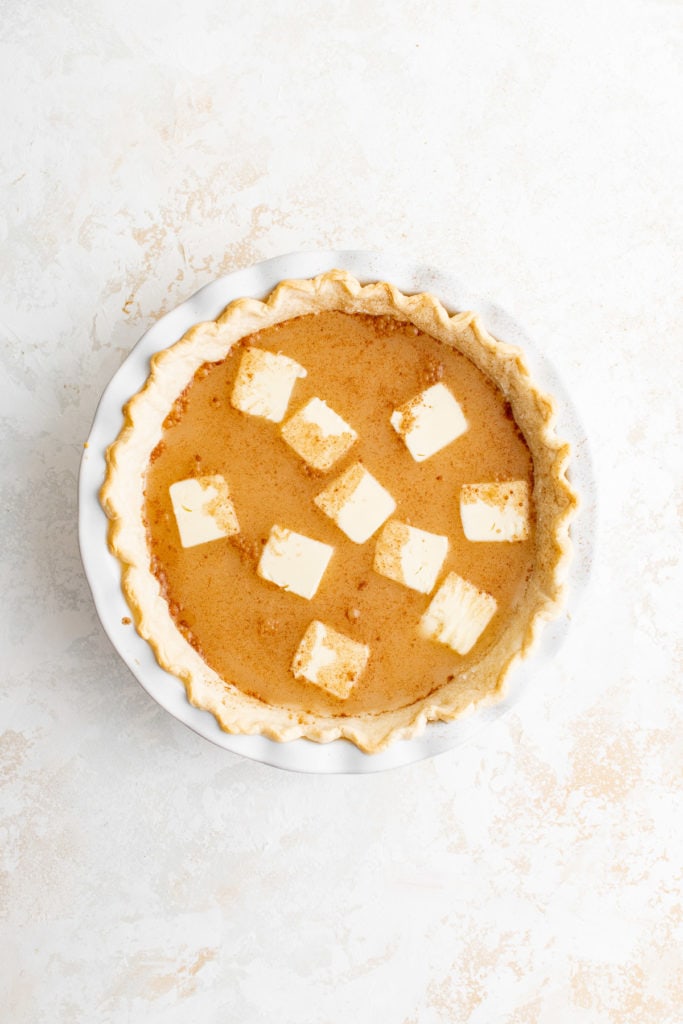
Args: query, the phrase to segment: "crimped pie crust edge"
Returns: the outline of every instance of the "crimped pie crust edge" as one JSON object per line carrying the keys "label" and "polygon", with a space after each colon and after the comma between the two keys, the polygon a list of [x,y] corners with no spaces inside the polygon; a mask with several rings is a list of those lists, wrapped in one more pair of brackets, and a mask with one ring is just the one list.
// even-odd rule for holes
{"label": "crimped pie crust edge", "polygon": [[[109,519],[109,548],[122,565],[122,586],[140,635],[150,643],[161,666],[182,680],[191,704],[211,712],[227,733],[260,734],[281,742],[303,737],[321,743],[345,737],[367,753],[379,752],[395,740],[417,736],[431,720],[450,721],[479,706],[502,700],[507,675],[516,661],[533,651],[543,622],[561,613],[571,552],[570,523],[578,505],[578,496],[567,478],[571,447],[556,436],[556,403],[534,383],[521,349],[493,339],[475,314],[467,312],[450,315],[436,297],[425,292],[408,296],[384,281],[363,285],[345,270],[332,270],[311,279],[282,281],[264,301],[246,298],[232,301],[217,320],[195,325],[174,345],[152,357],[148,382],[124,407],[124,427],[107,452],[107,471],[100,498]],[[496,644],[452,682],[410,706],[387,712],[346,717],[307,714],[267,704],[249,696],[208,667],[175,626],[150,567],[145,525],[142,517],[144,477],[151,452],[161,438],[163,421],[178,395],[203,363],[222,360],[239,339],[294,317],[326,310],[398,317],[463,353],[504,393],[533,457],[536,522],[535,568],[523,598]]]}

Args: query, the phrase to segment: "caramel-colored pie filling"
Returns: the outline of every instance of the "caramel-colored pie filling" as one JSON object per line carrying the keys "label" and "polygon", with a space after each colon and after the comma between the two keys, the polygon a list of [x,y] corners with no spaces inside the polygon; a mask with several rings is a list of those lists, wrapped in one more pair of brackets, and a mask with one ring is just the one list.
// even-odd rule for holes
{"label": "caramel-colored pie filling", "polygon": [[[329,717],[385,712],[411,705],[453,680],[494,645],[523,595],[535,564],[534,508],[528,538],[514,543],[476,543],[465,539],[459,511],[461,486],[479,482],[524,481],[533,486],[532,457],[502,393],[470,360],[451,347],[398,319],[331,310],[296,317],[243,338],[221,362],[206,363],[197,371],[164,421],[161,440],[152,452],[146,472],[144,514],[151,565],[176,626],[204,660],[223,679],[266,704]],[[464,656],[419,634],[417,626],[431,599],[373,570],[376,536],[360,544],[351,541],[313,500],[345,468],[360,461],[394,498],[396,520],[449,539],[449,549],[438,579],[453,572],[496,599],[498,610],[470,652]],[[311,469],[281,437],[281,424],[236,410],[230,400],[241,356],[249,345],[291,357],[308,371],[294,386],[287,417],[315,397],[322,399],[359,435],[352,448],[327,473]],[[367,667],[344,701],[294,675],[291,661],[311,620],[318,620],[371,649]],[[467,432],[424,461],[416,462],[389,421],[392,411],[439,380],[454,394],[468,422]],[[182,547],[168,489],[177,481],[218,474],[227,482],[241,531],[237,534],[186,548]],[[274,523],[335,548],[315,595],[309,601],[259,577],[258,562]]]}

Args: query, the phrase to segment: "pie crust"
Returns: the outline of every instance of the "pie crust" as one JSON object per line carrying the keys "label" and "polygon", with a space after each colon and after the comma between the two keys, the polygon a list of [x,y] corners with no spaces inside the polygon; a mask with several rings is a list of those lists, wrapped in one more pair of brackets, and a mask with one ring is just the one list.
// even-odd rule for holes
{"label": "pie crust", "polygon": [[[216,321],[196,325],[178,343],[154,356],[146,386],[126,404],[124,428],[107,452],[107,472],[100,499],[110,521],[108,546],[122,565],[122,586],[140,635],[150,643],[162,667],[182,680],[191,703],[214,714],[221,727],[229,733],[260,734],[282,742],[302,737],[322,743],[345,737],[367,753],[377,752],[396,739],[406,739],[420,733],[430,721],[450,721],[477,705],[493,703],[503,698],[505,680],[513,663],[531,653],[543,623],[561,612],[571,549],[569,526],[579,500],[567,477],[570,449],[555,433],[556,407],[553,399],[534,384],[521,350],[493,339],[471,311],[450,315],[434,296],[423,293],[407,296],[386,281],[362,285],[345,270],[332,270],[313,279],[282,281],[264,301],[246,298],[233,301]],[[164,421],[175,401],[202,364],[222,361],[237,342],[249,335],[295,317],[329,310],[396,318],[457,349],[502,391],[532,456],[534,477],[533,502],[535,509],[535,567],[522,598],[496,643],[454,680],[407,707],[353,716],[316,714],[268,704],[245,693],[209,667],[176,627],[151,566],[143,510],[145,475],[151,454],[161,439]]]}

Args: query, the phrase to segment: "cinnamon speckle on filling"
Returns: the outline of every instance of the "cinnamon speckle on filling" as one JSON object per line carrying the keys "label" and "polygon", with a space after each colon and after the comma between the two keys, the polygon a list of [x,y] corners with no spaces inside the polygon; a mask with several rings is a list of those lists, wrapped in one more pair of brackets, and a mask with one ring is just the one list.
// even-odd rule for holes
{"label": "cinnamon speckle on filling", "polygon": [[188,395],[191,385],[188,385],[176,399],[163,422],[163,428],[166,430],[180,423],[187,408]]}
{"label": "cinnamon speckle on filling", "polygon": [[259,541],[250,540],[242,534],[234,534],[228,538],[228,542],[239,554],[241,559],[247,564],[251,563],[255,566],[261,554],[261,546],[266,542],[263,538]]}
{"label": "cinnamon speckle on filling", "polygon": [[[515,544],[473,544],[465,539],[459,519],[459,495],[462,484],[492,480],[533,480],[530,454],[503,395],[463,355],[395,318],[328,312],[300,317],[241,340],[222,362],[203,365],[165,418],[162,439],[151,454],[146,479],[145,517],[152,570],[179,630],[215,672],[257,698],[292,710],[345,716],[406,706],[434,691],[487,651],[504,625],[506,613],[520,597],[533,567],[534,538]],[[416,628],[431,598],[378,575],[372,568],[376,537],[361,545],[352,543],[314,504],[313,497],[356,461],[361,461],[397,502],[395,517],[420,529],[449,537],[450,548],[440,579],[452,571],[497,598],[499,612],[469,656],[462,658],[445,646],[419,638]],[[360,436],[353,450],[327,474],[308,472],[279,434],[279,425],[236,412],[229,400],[242,348],[252,344],[290,356],[307,369],[309,375],[296,383],[288,416],[314,396],[324,399]],[[314,618],[372,648],[367,667],[346,701],[341,701],[293,676],[290,666],[302,636]],[[470,430],[424,463],[414,462],[389,423],[390,410],[440,379],[466,409]],[[224,476],[243,533],[185,549],[180,546],[167,488],[174,482],[206,471]],[[310,601],[264,583],[255,572],[263,542],[275,523],[332,546],[334,553],[315,596]]]}
{"label": "cinnamon speckle on filling", "polygon": [[432,385],[442,380],[444,375],[445,369],[443,362],[438,360],[430,356],[426,356],[424,362],[424,381],[426,385]]}
{"label": "cinnamon speckle on filling", "polygon": [[325,476],[324,472],[309,465],[301,460],[300,465],[300,470],[304,476],[314,479],[321,479]]}

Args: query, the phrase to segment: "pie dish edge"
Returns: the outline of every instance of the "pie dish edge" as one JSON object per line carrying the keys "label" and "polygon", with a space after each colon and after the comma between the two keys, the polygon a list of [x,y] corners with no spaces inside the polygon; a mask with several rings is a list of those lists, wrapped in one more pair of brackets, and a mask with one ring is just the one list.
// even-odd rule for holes
{"label": "pie dish edge", "polygon": [[[216,320],[195,325],[174,345],[153,357],[148,382],[124,407],[124,428],[107,451],[107,472],[100,499],[109,519],[109,547],[122,565],[122,586],[140,635],[151,645],[161,666],[182,680],[191,704],[213,713],[223,730],[232,733],[261,734],[278,742],[302,737],[322,743],[345,737],[369,754],[383,749],[394,740],[417,736],[431,720],[449,721],[476,707],[503,699],[505,679],[516,660],[527,656],[534,647],[542,622],[560,614],[571,550],[569,526],[579,500],[566,475],[571,447],[555,435],[556,403],[532,382],[522,350],[491,338],[474,313],[450,314],[431,293],[407,295],[385,281],[362,285],[347,271],[332,270],[311,279],[281,281],[265,300],[237,299]],[[150,453],[161,436],[161,424],[172,403],[202,363],[224,358],[233,344],[245,336],[296,316],[330,309],[399,317],[461,351],[497,385],[508,400],[533,456],[535,477],[534,500],[537,511],[537,566],[524,598],[497,645],[453,683],[411,705],[394,711],[344,718],[305,714],[265,704],[219,678],[177,630],[151,571],[142,515],[129,511],[142,508],[144,474]],[[479,684],[482,679],[490,681],[484,692]]]}

